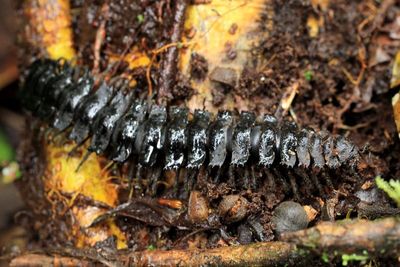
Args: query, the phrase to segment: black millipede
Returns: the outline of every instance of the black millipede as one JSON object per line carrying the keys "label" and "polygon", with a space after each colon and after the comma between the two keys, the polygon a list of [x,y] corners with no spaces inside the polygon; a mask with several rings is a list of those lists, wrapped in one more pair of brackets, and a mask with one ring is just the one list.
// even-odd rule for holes
{"label": "black millipede", "polygon": [[[36,60],[31,66],[22,89],[22,101],[27,110],[60,132],[66,132],[69,139],[73,140],[79,145],[91,138],[87,154],[94,153],[105,156],[116,163],[134,162],[138,175],[144,170],[151,170],[150,182],[156,183],[163,171],[186,171],[186,182],[196,176],[200,169],[205,169],[212,178],[212,182],[226,182],[233,187],[251,189],[255,189],[260,176],[267,177],[272,187],[278,182],[287,190],[291,190],[296,197],[300,191],[312,191],[316,188],[321,192],[339,182],[338,174],[333,181],[332,172],[340,168],[340,177],[357,177],[357,164],[362,159],[361,154],[355,145],[342,136],[317,132],[309,128],[299,129],[295,123],[290,121],[279,121],[272,115],[257,116],[251,112],[219,111],[216,116],[205,110],[196,110],[192,113],[185,107],[172,106],[168,107],[149,103],[135,97],[134,90],[128,88],[127,83],[118,79],[107,82],[101,79],[97,82],[86,68],[71,66],[64,60],[55,61],[47,59]],[[305,185],[304,189],[295,186],[299,180]],[[255,172],[263,174],[256,177]]]}

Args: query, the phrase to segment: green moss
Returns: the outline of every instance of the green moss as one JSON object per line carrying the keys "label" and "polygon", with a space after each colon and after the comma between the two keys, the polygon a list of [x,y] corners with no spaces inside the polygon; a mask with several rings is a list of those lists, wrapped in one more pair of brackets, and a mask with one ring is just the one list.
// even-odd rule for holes
{"label": "green moss", "polygon": [[139,14],[137,17],[137,19],[139,23],[143,23],[145,18],[144,19],[144,15],[143,14]]}
{"label": "green moss", "polygon": [[15,154],[13,149],[6,137],[2,131],[0,131],[0,183],[3,184],[7,184],[11,183],[17,179],[21,176],[21,172],[20,171],[19,166],[14,160],[14,158]]}
{"label": "green moss", "polygon": [[0,164],[1,166],[4,162],[13,160],[14,156],[14,151],[6,137],[2,131],[0,131]]}
{"label": "green moss", "polygon": [[307,81],[311,81],[313,78],[313,72],[311,70],[307,70],[304,72],[304,76]]}
{"label": "green moss", "polygon": [[392,180],[392,179],[388,182],[384,180],[381,176],[377,176],[375,179],[376,184],[378,188],[382,190],[391,198],[395,201],[398,207],[400,207],[400,181],[398,180]]}
{"label": "green moss", "polygon": [[354,254],[343,254],[342,257],[342,264],[343,266],[347,266],[350,261],[358,261],[362,264],[366,264],[365,263],[369,258],[368,252],[367,251],[363,251],[362,255],[353,253]]}
{"label": "green moss", "polygon": [[322,262],[329,263],[330,262],[328,253],[324,251],[322,254],[321,259],[324,261]]}
{"label": "green moss", "polygon": [[147,248],[147,250],[152,251],[156,249],[156,247],[155,246],[151,244],[151,246],[150,244]]}

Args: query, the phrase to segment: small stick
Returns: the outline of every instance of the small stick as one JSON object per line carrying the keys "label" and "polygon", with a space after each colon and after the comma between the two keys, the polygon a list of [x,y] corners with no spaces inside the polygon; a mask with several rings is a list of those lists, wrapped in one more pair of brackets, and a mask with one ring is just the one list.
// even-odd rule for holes
{"label": "small stick", "polygon": [[[171,89],[174,84],[176,80],[176,75],[178,67],[178,62],[179,50],[178,46],[171,46],[167,51],[161,63],[159,82],[158,99],[158,103],[162,99],[168,98],[172,97],[171,93]],[[183,27],[185,19],[185,15],[187,6],[187,0],[177,0],[176,3],[174,13],[172,29],[170,43],[180,43],[183,31]]]}
{"label": "small stick", "polygon": [[97,74],[98,73],[99,73],[100,68],[101,50],[104,40],[106,36],[106,32],[105,28],[108,17],[109,7],[108,2],[105,2],[101,8],[101,13],[104,17],[100,24],[98,29],[97,29],[95,41],[94,46],[94,54],[93,73]]}
{"label": "small stick", "polygon": [[94,264],[101,262],[107,266],[278,266],[287,263],[302,262],[302,256],[295,250],[295,246],[281,242],[265,242],[242,246],[223,247],[214,249],[173,250],[167,251],[158,250],[152,251],[134,252],[124,251],[112,253],[106,253],[109,255],[101,255],[91,248],[87,251],[74,249],[64,249],[65,257],[58,256],[61,252],[57,252],[57,255],[36,254],[30,253],[19,256],[15,258],[11,261],[10,266],[43,266],[43,263],[53,263],[44,266],[55,266],[54,261],[56,257],[64,263],[72,262],[75,263],[81,261],[77,259],[84,259],[80,265],[68,264],[61,264],[57,266],[99,266]]}
{"label": "small stick", "polygon": [[343,254],[368,252],[371,256],[376,255],[380,257],[396,256],[400,248],[400,218],[387,218],[374,221],[359,220],[338,222],[334,223],[326,222],[305,230],[282,234],[281,239],[288,242],[263,242],[246,245],[232,246],[209,249],[166,250],[143,251],[133,252],[126,250],[100,253],[95,249],[89,249],[63,248],[55,251],[31,252],[18,256],[11,261],[10,266],[43,266],[43,263],[53,263],[48,266],[54,266],[55,258],[65,266],[77,266],[73,264],[79,262],[83,266],[92,266],[100,262],[108,266],[214,266],[296,266],[303,265],[307,262],[312,262],[315,256],[307,254],[307,248],[319,254],[336,251]]}
{"label": "small stick", "polygon": [[283,233],[281,237],[282,241],[290,242],[299,246],[309,247],[318,252],[329,251],[348,254],[351,253],[359,253],[364,251],[368,251],[368,253],[379,254],[383,251],[388,255],[394,252],[395,253],[400,250],[400,219],[394,217],[374,221],[362,220],[346,220],[339,222],[324,222],[319,224],[314,227],[308,229],[290,233]]}

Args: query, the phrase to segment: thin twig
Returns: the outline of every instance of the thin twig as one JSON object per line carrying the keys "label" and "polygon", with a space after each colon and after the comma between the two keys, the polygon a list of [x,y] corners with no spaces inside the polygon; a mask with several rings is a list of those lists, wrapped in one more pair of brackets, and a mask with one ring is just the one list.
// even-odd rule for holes
{"label": "thin twig", "polygon": [[[178,61],[179,51],[177,45],[170,47],[167,51],[161,63],[161,70],[159,80],[158,100],[172,97],[170,90],[174,84],[178,67]],[[185,18],[186,9],[188,4],[186,0],[177,0],[175,5],[173,21],[172,29],[171,34],[170,43],[179,43],[181,40]]]}
{"label": "thin twig", "polygon": [[149,65],[147,66],[146,73],[146,77],[148,85],[148,97],[151,98],[153,94],[153,89],[151,79],[151,69],[154,62],[158,54],[163,53],[163,52],[172,47],[174,47],[178,45],[178,43],[170,43],[154,51],[152,51],[152,56]]}
{"label": "thin twig", "polygon": [[[30,253],[19,256],[15,258],[11,261],[10,266],[42,266],[43,263],[54,263],[55,259],[60,260],[68,266],[77,266],[72,264],[66,264],[70,262],[75,263],[82,259],[83,266],[92,266],[100,262],[109,266],[246,266],[274,266],[286,264],[292,266],[296,263],[301,262],[301,255],[295,250],[295,246],[287,243],[279,242],[265,242],[242,246],[223,247],[214,249],[173,250],[167,251],[158,250],[152,251],[134,252],[124,251],[102,255],[93,249],[86,250],[70,249],[66,249],[63,253],[58,251],[55,255],[51,253],[36,254]],[[49,264],[48,266],[56,266],[53,264]],[[63,257],[58,256],[63,254]]]}
{"label": "thin twig", "polygon": [[98,73],[100,69],[101,48],[103,44],[106,34],[105,26],[108,19],[109,8],[108,1],[103,4],[103,5],[100,12],[104,16],[96,33],[96,36],[94,46],[94,54],[93,69],[93,73]]}
{"label": "thin twig", "polygon": [[387,218],[373,221],[363,220],[351,220],[332,223],[328,222],[321,223],[314,227],[301,231],[290,233],[284,233],[281,238],[282,241],[290,242],[300,246],[304,246],[319,252],[326,251],[336,251],[339,253],[354,253],[366,251],[370,253],[380,254],[383,250],[388,255],[400,250],[400,218]]}

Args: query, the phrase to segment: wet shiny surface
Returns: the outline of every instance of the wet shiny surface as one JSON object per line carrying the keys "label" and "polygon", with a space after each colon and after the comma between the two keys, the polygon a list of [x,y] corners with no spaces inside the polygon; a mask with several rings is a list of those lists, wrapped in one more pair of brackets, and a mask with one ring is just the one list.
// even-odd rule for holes
{"label": "wet shiny surface", "polygon": [[244,166],[247,162],[250,156],[251,140],[251,130],[255,122],[256,117],[254,113],[246,112],[242,112],[240,115],[239,121],[236,126],[234,130],[232,144],[232,155],[231,164],[236,165]]}
{"label": "wet shiny surface", "polygon": [[309,151],[309,131],[305,129],[303,129],[299,132],[298,137],[298,145],[296,149],[296,153],[298,158],[298,165],[307,168],[310,166],[311,159]]}
{"label": "wet shiny surface", "polygon": [[196,110],[194,114],[193,120],[189,123],[188,144],[188,157],[187,168],[198,168],[205,162],[207,154],[208,130],[208,126],[209,128],[211,114],[209,112],[201,110]]}
{"label": "wet shiny surface", "polygon": [[212,125],[210,131],[210,142],[209,153],[210,159],[209,166],[214,167],[221,167],[225,160],[227,155],[228,135],[228,129],[231,125],[233,121],[233,117],[231,112],[227,111],[220,111],[217,116],[216,121]]}
{"label": "wet shiny surface", "polygon": [[76,108],[81,102],[90,92],[92,90],[94,81],[91,77],[87,77],[85,75],[80,79],[79,79],[76,85],[71,88],[62,92],[59,98],[59,103],[60,107],[58,110],[53,122],[53,127],[61,131],[66,129],[69,125],[70,126],[73,120],[74,114]]}
{"label": "wet shiny surface", "polygon": [[148,107],[146,103],[138,100],[136,100],[132,105],[124,116],[118,121],[115,129],[112,136],[111,141],[112,151],[111,153],[113,161],[122,162],[126,161],[129,156],[133,153],[135,140],[136,140],[139,128],[139,127],[143,122],[147,114]]}
{"label": "wet shiny surface", "polygon": [[117,121],[123,116],[130,104],[133,93],[131,92],[123,92],[122,90],[118,91],[111,101],[110,104],[102,108],[98,115],[97,115],[92,128],[93,135],[92,137],[91,144],[88,149],[89,151],[96,152],[96,154],[104,153],[108,146],[114,129]]}
{"label": "wet shiny surface", "polygon": [[121,87],[124,82],[118,87],[116,83],[111,86],[100,79],[100,85],[93,89],[94,78],[86,71],[71,67],[67,63],[44,60],[33,63],[32,68],[27,78],[25,87],[35,100],[34,104],[26,106],[33,112],[40,111],[42,118],[51,115],[53,109],[57,111],[54,122],[55,128],[61,130],[73,125],[69,138],[79,143],[92,136],[89,151],[107,155],[108,158],[118,162],[125,162],[132,154],[137,157],[141,165],[150,167],[159,164],[159,169],[174,170],[184,167],[199,169],[201,166],[223,168],[224,163],[236,168],[257,164],[267,168],[282,166],[290,169],[296,167],[321,169],[325,166],[334,170],[344,164],[354,166],[360,157],[357,148],[342,136],[333,136],[323,132],[317,133],[310,129],[298,129],[295,123],[288,121],[278,121],[274,116],[265,115],[257,119],[253,112],[243,112],[238,116],[230,111],[220,111],[212,121],[210,112],[196,109],[192,119],[187,108],[170,106],[167,114],[167,107],[145,103],[141,100],[133,100],[134,91],[126,91]]}
{"label": "wet shiny surface", "polygon": [[96,116],[101,109],[107,105],[112,96],[113,91],[112,87],[108,86],[106,83],[102,83],[96,92],[87,96],[85,100],[83,100],[77,108],[74,116],[76,120],[74,127],[69,137],[71,139],[79,143],[83,141],[89,136],[90,128],[94,121]]}
{"label": "wet shiny surface", "polygon": [[165,152],[166,154],[164,169],[177,169],[183,165],[186,152],[187,135],[188,115],[188,109],[184,108],[175,107],[171,107],[169,112],[169,116],[170,122],[167,128],[167,139]]}
{"label": "wet shiny surface", "polygon": [[165,107],[161,106],[153,105],[150,113],[149,118],[145,124],[143,134],[143,143],[139,142],[140,146],[140,155],[139,160],[142,165],[147,166],[152,166],[156,163],[159,152],[163,149],[165,138],[165,125],[167,121],[167,113]]}
{"label": "wet shiny surface", "polygon": [[262,133],[260,137],[259,149],[258,154],[259,152],[259,164],[266,167],[270,167],[274,162],[276,157],[275,149],[276,145],[276,138],[277,132],[276,128],[277,126],[275,121],[265,120],[264,119],[261,130]]}

